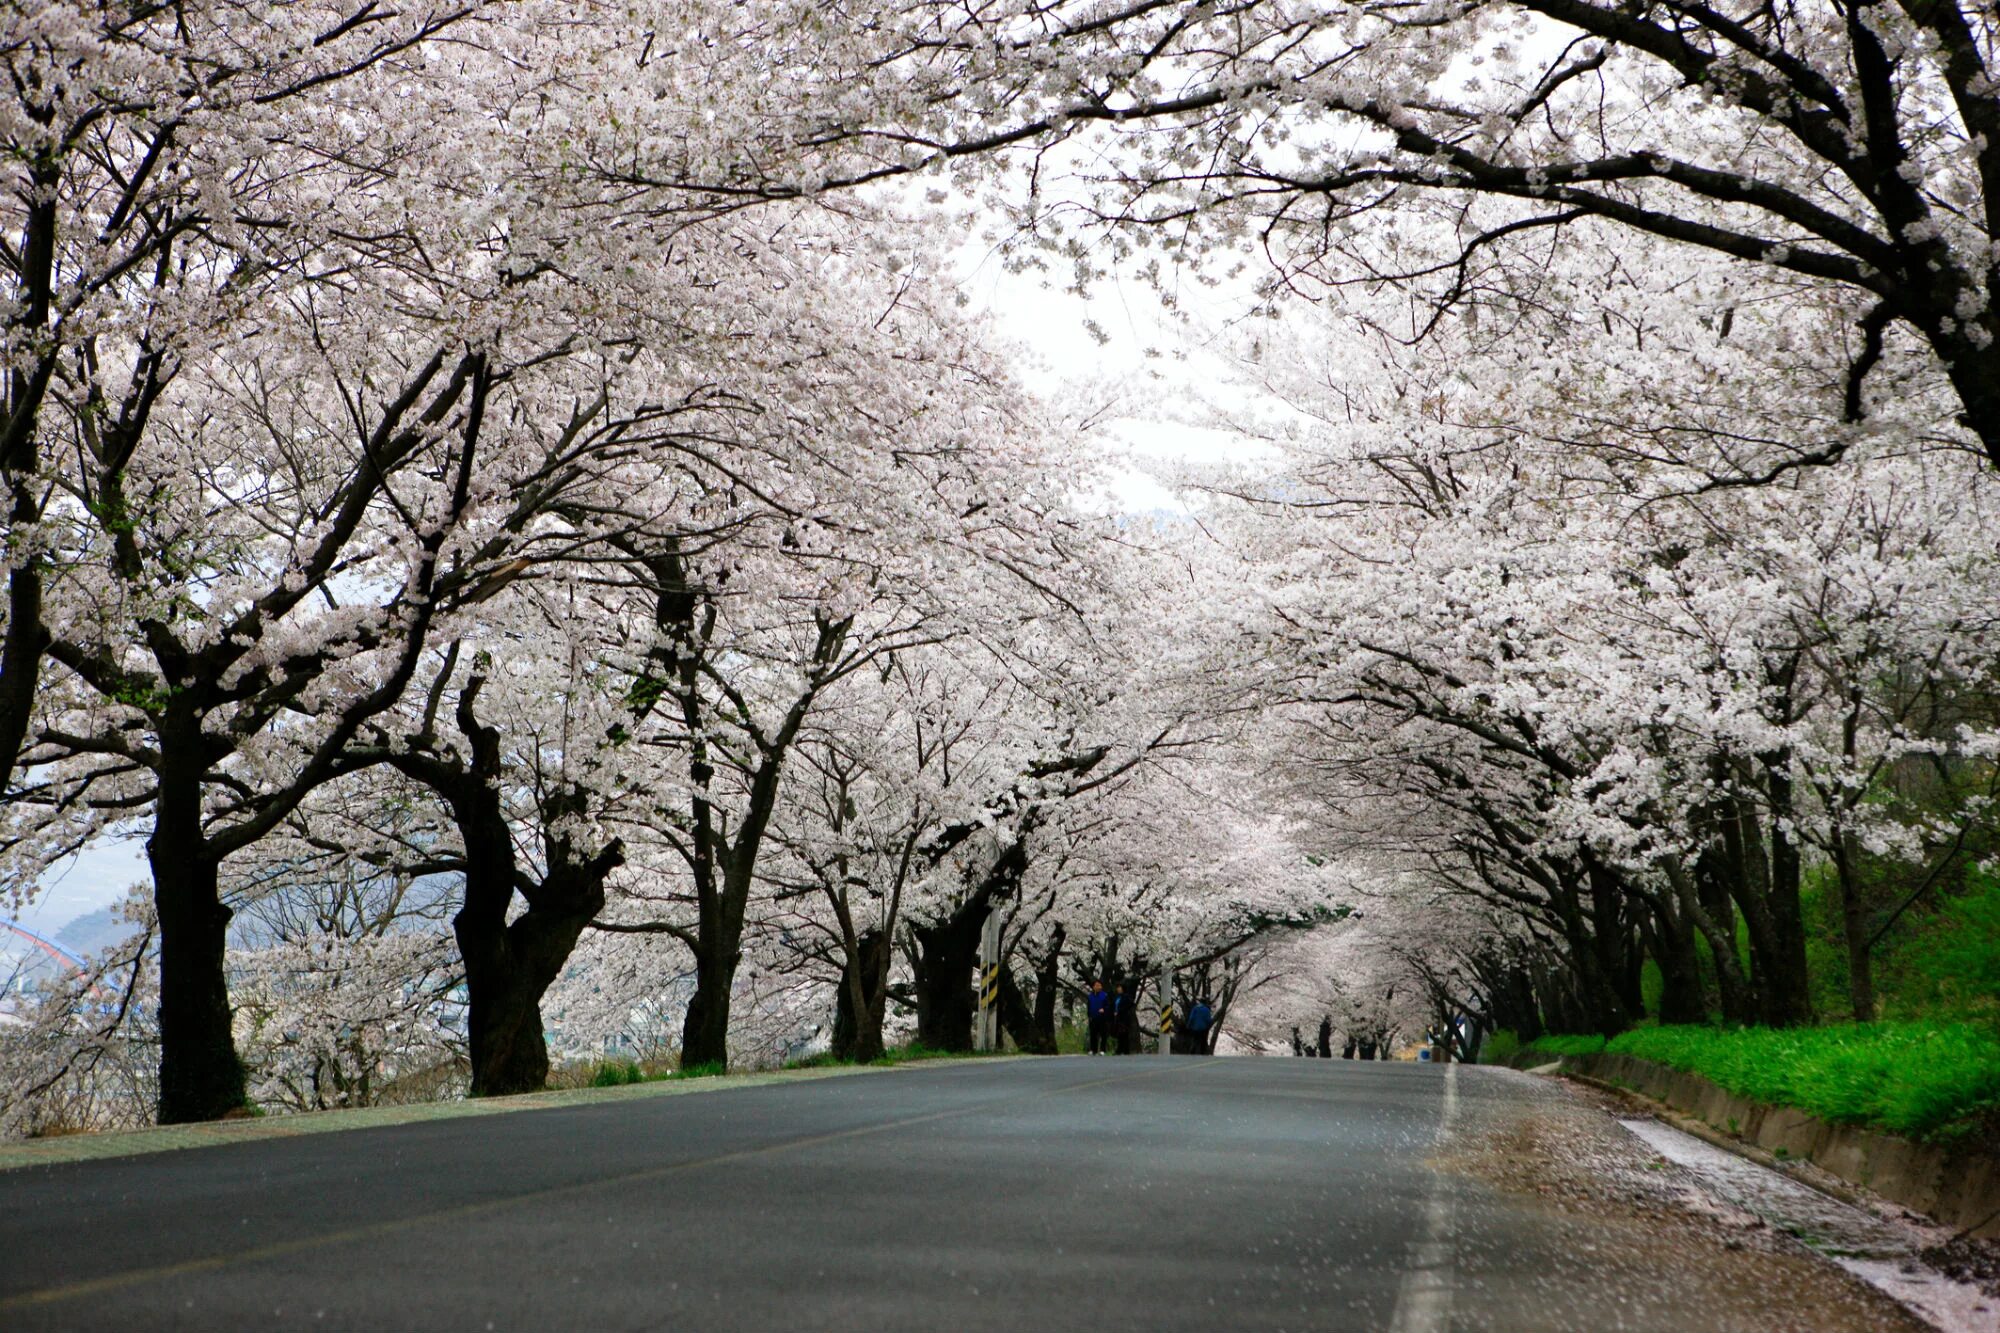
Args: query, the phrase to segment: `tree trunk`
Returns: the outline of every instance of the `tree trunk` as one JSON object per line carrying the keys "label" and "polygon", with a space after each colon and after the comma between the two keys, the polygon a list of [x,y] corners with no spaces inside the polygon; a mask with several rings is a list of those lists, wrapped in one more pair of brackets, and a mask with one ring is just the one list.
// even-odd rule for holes
{"label": "tree trunk", "polygon": [[175,751],[199,753],[199,733],[179,738],[172,718],[162,725],[162,757],[152,833],[147,843],[160,935],[160,1084],[158,1118],[161,1125],[215,1120],[246,1105],[245,1073],[235,1048],[225,966],[227,930],[233,913],[219,901],[217,862],[208,851],[201,830],[201,767],[199,758],[185,758]]}
{"label": "tree trunk", "polygon": [[[1776,894],[1761,898],[1747,885],[1739,885],[1736,899],[1749,938],[1752,966],[1751,997],[1758,1021],[1770,1027],[1787,1027],[1811,1021],[1811,1010],[1804,966],[1802,931],[1784,921],[1785,907]],[[1794,885],[1789,915],[1798,916]]]}
{"label": "tree trunk", "polygon": [[[1708,944],[1719,1007],[1726,1022],[1739,1025],[1754,1023],[1759,1013],[1749,978],[1744,977],[1736,949],[1737,911],[1728,880],[1730,872],[1720,851],[1713,846],[1698,854],[1693,867],[1695,907],[1683,896],[1680,915],[1694,924],[1701,939]],[[1704,925],[1696,918],[1697,907],[1708,924]]]}
{"label": "tree trunk", "polygon": [[1639,951],[1633,948],[1631,924],[1627,911],[1629,896],[1615,874],[1591,858],[1586,863],[1591,934],[1599,974],[1605,978],[1607,992],[1616,1000],[1616,1011],[1605,1016],[1623,1031],[1643,1012]]}
{"label": "tree trunk", "polygon": [[1833,842],[1835,871],[1841,895],[1843,926],[1848,965],[1848,988],[1854,1021],[1874,1022],[1876,1011],[1872,974],[1871,935],[1866,899],[1859,878],[1859,868],[1852,837],[1843,830],[1837,830]]}
{"label": "tree trunk", "polygon": [[[1036,990],[1032,1021],[1036,1037],[1035,1049],[1051,1054],[1056,1053],[1056,1009],[1059,991],[1059,971],[1066,931],[1059,923],[1053,930],[1049,948],[1036,968]],[[1021,1049],[1031,1049],[1026,1044]]]}
{"label": "tree trunk", "polygon": [[1792,783],[1780,770],[1783,760],[1772,770],[1771,907],[1774,952],[1771,985],[1776,992],[1771,1004],[1777,1026],[1810,1024],[1814,1019],[1806,955],[1801,892],[1802,869],[1799,848],[1787,830],[1793,815]]}
{"label": "tree trunk", "polygon": [[[62,174],[55,152],[40,153],[28,168],[29,188],[21,196],[27,207],[17,252],[19,282],[10,293],[12,338],[19,351],[7,378],[0,419],[8,428],[0,434],[0,471],[7,483],[11,532],[19,537],[42,518],[46,490],[38,475],[42,437],[36,422],[57,362],[52,348],[36,356],[26,352],[46,329],[52,305],[58,229],[57,196]],[[8,788],[32,719],[42,660],[49,638],[42,616],[45,557],[34,542],[21,541],[0,552],[8,565],[8,615],[4,644],[0,644],[0,793]]]}
{"label": "tree trunk", "polygon": [[1658,913],[1649,934],[1652,954],[1661,972],[1662,984],[1659,1019],[1662,1024],[1699,1024],[1707,1021],[1707,1002],[1701,975],[1693,928],[1682,912]]}
{"label": "tree trunk", "polygon": [[1555,901],[1563,923],[1567,969],[1571,977],[1570,998],[1574,1008],[1575,1030],[1611,1036],[1630,1027],[1632,1019],[1621,998],[1613,975],[1607,972],[1605,960],[1615,946],[1599,939],[1572,896]]}
{"label": "tree trunk", "polygon": [[[785,761],[813,694],[809,692],[796,701],[783,728],[768,744],[752,779],[745,809],[732,839],[724,841],[717,835],[708,873],[697,875],[699,904],[696,940],[696,987],[684,1019],[681,1058],[682,1069],[700,1066],[726,1068],[734,977],[741,960],[744,924],[764,835],[777,802]],[[707,766],[705,760],[692,765],[698,782],[707,782]],[[829,630],[822,626],[821,650],[827,650]],[[719,870],[720,887],[711,887]]]}
{"label": "tree trunk", "polygon": [[918,1014],[918,1041],[927,1048],[961,1053],[972,1050],[972,1028],[976,1002],[972,979],[978,963],[979,939],[986,915],[995,901],[1017,890],[1028,864],[1027,832],[1025,827],[981,878],[978,885],[950,915],[936,925],[911,927],[919,949],[915,989]]}
{"label": "tree trunk", "polygon": [[466,970],[469,1044],[472,1073],[470,1094],[475,1097],[508,1095],[541,1090],[546,1085],[549,1063],[539,1001],[548,983],[535,984],[515,956],[513,930],[504,926],[495,931],[491,916],[463,908],[454,918],[454,929]]}
{"label": "tree trunk", "polygon": [[[581,933],[603,908],[605,879],[624,859],[616,840],[587,860],[579,859],[566,836],[550,834],[547,827],[580,810],[580,798],[549,793],[542,811],[545,874],[539,883],[523,882],[511,828],[499,789],[503,769],[498,730],[478,722],[473,711],[480,686],[476,678],[461,695],[457,710],[460,729],[472,748],[471,766],[458,770],[427,756],[410,755],[399,761],[412,776],[431,785],[450,805],[465,853],[464,897],[452,923],[466,974],[472,1097],[535,1092],[546,1086],[549,1060],[539,1001],[567,963]],[[527,911],[508,922],[517,889],[527,902]]]}
{"label": "tree trunk", "polygon": [[703,937],[701,948],[696,951],[696,986],[684,1019],[680,1060],[683,1070],[706,1065],[727,1066],[731,992],[740,952],[732,943],[725,948],[721,941]]}
{"label": "tree trunk", "polygon": [[1559,969],[1552,967],[1543,969],[1537,985],[1542,1007],[1550,1032],[1557,1034],[1597,1034],[1599,1026],[1579,999],[1577,991],[1578,984],[1573,965]]}
{"label": "tree trunk", "polygon": [[554,910],[532,907],[495,935],[488,919],[461,912],[454,919],[455,932],[466,964],[472,1085],[471,1096],[495,1096],[537,1091],[545,1087],[550,1064],[539,1001],[562,970],[580,936],[603,903],[586,910]]}
{"label": "tree trunk", "polygon": [[[1704,894],[1676,857],[1663,863],[1664,870],[1680,904],[1681,912],[1708,945],[1724,1019],[1733,1024],[1754,1022],[1755,1015],[1753,991],[1741,969],[1733,934],[1735,919],[1733,906],[1719,883],[1713,885],[1714,899]],[[1706,852],[1696,865],[1696,876],[1709,881]],[[1711,912],[1708,906],[1719,898],[1719,911]]]}
{"label": "tree trunk", "polygon": [[728,1062],[728,1034],[735,973],[741,960],[741,942],[757,845],[744,830],[726,858],[721,892],[706,894],[700,908],[694,953],[696,958],[696,986],[684,1019],[681,1058],[682,1069],[706,1065],[726,1067]]}
{"label": "tree trunk", "polygon": [[1000,970],[998,985],[998,1016],[1001,1027],[1018,1050],[1025,1053],[1046,1054],[1053,1053],[1053,1046],[1046,1050],[1038,1048],[1038,1035],[1034,1030],[1032,1010],[1014,977],[1011,968],[1003,964]]}
{"label": "tree trunk", "polygon": [[214,1120],[246,1107],[245,1072],[235,1049],[225,967],[227,929],[233,913],[219,901],[216,864],[203,847],[197,826],[198,797],[169,791],[164,780],[153,833],[148,842],[160,936],[160,1072],[158,1122],[166,1125]]}
{"label": "tree trunk", "polygon": [[[13,556],[16,563],[9,573],[8,614],[4,643],[0,643],[0,793],[8,788],[33,715],[42,658],[49,639],[41,620],[42,578],[40,557],[23,552]],[[30,487],[16,486],[12,518],[19,528],[33,522],[37,514]]]}
{"label": "tree trunk", "polygon": [[890,938],[887,932],[876,927],[860,934],[857,952],[846,960],[836,997],[836,1008],[831,1047],[832,1054],[838,1060],[865,1063],[878,1059],[884,1054],[883,1030],[886,1008],[886,985],[890,955]]}
{"label": "tree trunk", "polygon": [[1508,997],[1507,1008],[1512,1027],[1523,1046],[1539,1039],[1547,1031],[1543,1013],[1537,998],[1531,975],[1526,967],[1517,962],[1508,967],[1505,976],[1505,991]]}
{"label": "tree trunk", "polygon": [[978,937],[976,919],[961,911],[937,925],[912,927],[920,951],[915,981],[919,1043],[933,1050],[959,1052],[971,1051],[975,1000],[972,977],[977,965]]}

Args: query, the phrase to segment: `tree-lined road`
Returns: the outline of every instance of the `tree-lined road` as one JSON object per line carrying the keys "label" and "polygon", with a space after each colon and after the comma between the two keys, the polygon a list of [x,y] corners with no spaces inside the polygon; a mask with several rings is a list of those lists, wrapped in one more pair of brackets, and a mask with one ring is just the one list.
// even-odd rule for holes
{"label": "tree-lined road", "polygon": [[1648,1190],[1643,1148],[1565,1089],[1505,1071],[1318,1060],[1071,1059],[956,1064],[807,1082],[303,1137],[0,1172],[0,1328],[846,1329],[1441,1329],[1894,1330],[1917,1326],[1834,1270],[1779,1243],[1730,1236]]}

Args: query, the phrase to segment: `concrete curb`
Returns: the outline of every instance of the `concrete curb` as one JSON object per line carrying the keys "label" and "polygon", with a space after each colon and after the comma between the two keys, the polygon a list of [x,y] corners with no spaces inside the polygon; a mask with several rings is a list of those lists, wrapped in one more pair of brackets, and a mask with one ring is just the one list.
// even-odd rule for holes
{"label": "concrete curb", "polygon": [[702,1093],[850,1075],[887,1073],[903,1066],[834,1066],[830,1067],[658,1081],[617,1087],[565,1089],[509,1096],[271,1116],[0,1143],[0,1171],[69,1162],[122,1157],[421,1122],[467,1118],[687,1094]]}
{"label": "concrete curb", "polygon": [[1563,1058],[1562,1072],[1639,1094],[1685,1113],[1734,1141],[1721,1145],[1734,1148],[1746,1144],[1778,1157],[1811,1162],[1832,1176],[1935,1219],[1938,1223],[1980,1238],[2000,1238],[2000,1157],[1976,1145],[1927,1145],[1853,1126],[1831,1124],[1793,1108],[1772,1106],[1732,1094],[1700,1076],[1626,1055],[1598,1053]]}
{"label": "concrete curb", "polygon": [[[1596,1089],[1628,1106],[1634,1113],[1650,1116],[1696,1138],[1770,1170],[1776,1171],[1842,1202],[1861,1208],[1880,1208],[1884,1201],[1863,1188],[1811,1163],[1787,1156],[1782,1158],[1691,1115],[1627,1087],[1572,1070],[1559,1076]],[[1557,1066],[1549,1066],[1550,1072],[1557,1072]]]}

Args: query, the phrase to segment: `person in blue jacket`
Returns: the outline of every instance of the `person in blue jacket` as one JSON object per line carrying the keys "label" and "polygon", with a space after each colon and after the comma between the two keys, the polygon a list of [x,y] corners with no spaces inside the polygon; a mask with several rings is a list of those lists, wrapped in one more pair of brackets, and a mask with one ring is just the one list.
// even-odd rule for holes
{"label": "person in blue jacket", "polygon": [[1106,992],[1102,980],[1092,980],[1086,1002],[1089,1039],[1089,1054],[1098,1055],[1106,1053],[1110,1024],[1110,1008],[1111,998]]}
{"label": "person in blue jacket", "polygon": [[1189,1054],[1210,1055],[1209,1033],[1213,1023],[1213,1012],[1205,997],[1199,997],[1189,1008],[1185,1017],[1186,1048]]}

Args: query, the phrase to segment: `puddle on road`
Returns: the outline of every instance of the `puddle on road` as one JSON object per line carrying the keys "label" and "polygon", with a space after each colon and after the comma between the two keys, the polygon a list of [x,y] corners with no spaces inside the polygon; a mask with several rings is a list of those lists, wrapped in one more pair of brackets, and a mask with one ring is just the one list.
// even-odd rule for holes
{"label": "puddle on road", "polygon": [[1974,1285],[1945,1276],[1922,1261],[1920,1251],[1946,1237],[1945,1229],[1896,1221],[1839,1200],[1786,1176],[1653,1119],[1620,1118],[1620,1123],[1662,1157],[1689,1172],[1703,1188],[1727,1204],[1792,1235],[1948,1333],[2000,1333],[2000,1298],[1990,1297]]}

